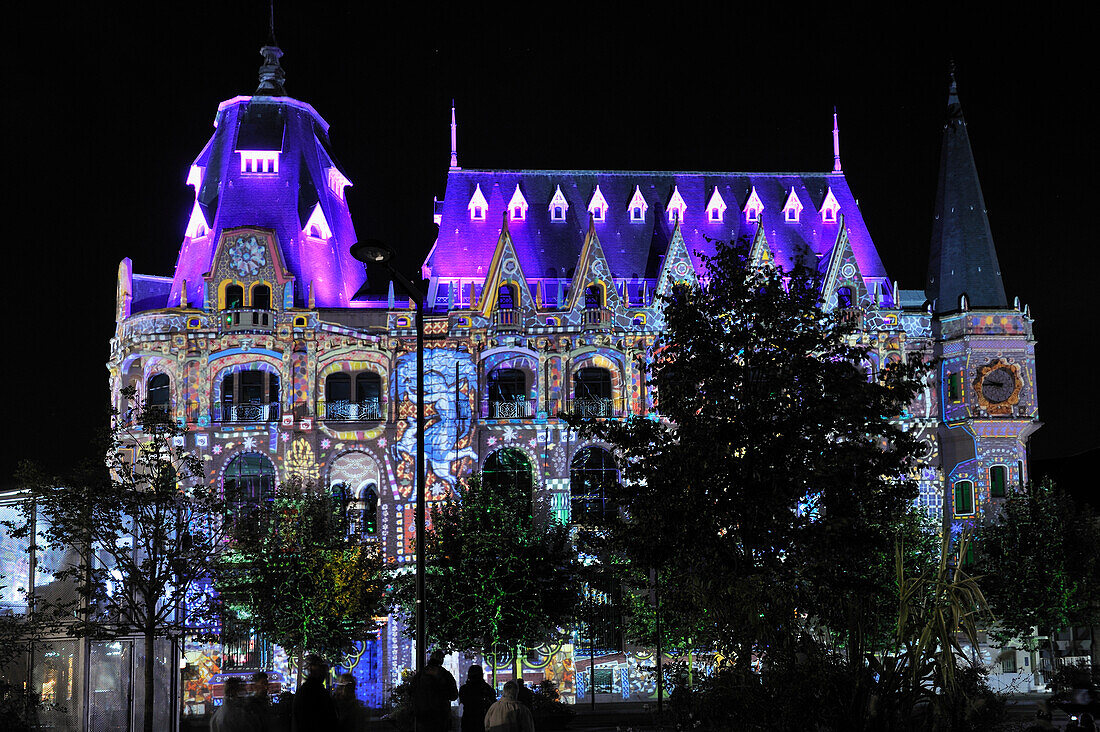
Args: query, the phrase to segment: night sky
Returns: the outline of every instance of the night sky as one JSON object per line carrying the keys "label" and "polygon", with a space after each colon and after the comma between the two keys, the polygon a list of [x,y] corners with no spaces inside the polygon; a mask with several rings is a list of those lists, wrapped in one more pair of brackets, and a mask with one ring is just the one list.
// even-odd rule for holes
{"label": "night sky", "polygon": [[[688,3],[615,4],[611,11],[553,2],[534,7],[462,4],[460,12],[433,16],[420,2],[384,9],[359,2],[281,2],[275,13],[289,95],[311,103],[329,123],[335,152],[355,185],[347,194],[359,238],[381,238],[397,249],[406,272],[414,273],[434,240],[432,197],[442,196],[448,162],[450,100],[458,105],[460,165],[470,168],[819,171],[831,169],[831,109],[839,108],[843,168],[885,265],[902,288],[923,288],[946,97],[948,60],[953,58],[1009,300],[1018,295],[1036,318],[1040,412],[1045,425],[1032,440],[1032,456],[1069,481],[1068,458],[1100,446],[1088,345],[1098,337],[1089,275],[1098,261],[1092,235],[1096,78],[1074,58],[1086,42],[1084,24],[1029,8],[1025,16],[896,15],[853,16],[783,4],[770,16],[753,16],[728,3],[688,11]],[[32,458],[57,471],[86,454],[88,433],[106,420],[108,354],[118,261],[129,255],[137,273],[171,275],[194,196],[184,183],[189,165],[209,138],[218,102],[253,91],[267,33],[267,3],[239,2],[146,3],[128,11],[120,4],[51,5],[19,10],[9,19],[0,72],[6,95],[5,173],[9,301],[4,324],[5,390],[10,400],[0,439],[0,483],[7,483],[19,459]]]}

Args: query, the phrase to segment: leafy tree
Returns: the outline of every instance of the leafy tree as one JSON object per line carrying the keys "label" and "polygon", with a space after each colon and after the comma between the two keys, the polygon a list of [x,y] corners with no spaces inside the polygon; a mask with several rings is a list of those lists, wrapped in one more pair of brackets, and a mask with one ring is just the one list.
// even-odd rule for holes
{"label": "leafy tree", "polygon": [[610,533],[635,567],[656,569],[662,579],[662,608],[676,607],[677,631],[747,667],[754,652],[790,646],[805,629],[799,619],[808,616],[840,633],[851,665],[861,665],[870,640],[868,629],[889,630],[881,613],[893,609],[880,598],[896,596],[891,571],[893,546],[917,490],[906,474],[913,460],[915,443],[896,420],[918,392],[924,364],[889,364],[870,379],[863,369],[867,348],[859,345],[852,315],[823,311],[816,262],[796,261],[790,269],[751,261],[747,241],[734,244],[718,243],[715,256],[706,259],[705,287],[677,285],[664,302],[665,331],[654,353],[651,378],[661,419],[631,418],[624,421],[572,420],[575,425],[615,446],[623,467],[624,483],[613,498],[622,510]]}
{"label": "leafy tree", "polygon": [[1078,505],[1070,495],[1047,479],[1007,497],[998,516],[980,528],[977,558],[983,588],[998,618],[998,624],[990,633],[1000,640],[1030,637],[1035,627],[1045,635],[1075,625],[1093,625],[1100,622],[1100,522],[1089,507]]}
{"label": "leafy tree", "polygon": [[[520,647],[566,638],[579,602],[578,564],[565,527],[555,522],[542,526],[533,516],[529,493],[523,494],[512,482],[485,475],[476,475],[467,480],[460,502],[454,499],[433,507],[425,541],[427,569],[425,585],[427,637],[441,648],[489,655],[502,646],[515,650],[517,667]],[[394,602],[411,621],[415,610],[415,580],[411,572],[395,577]]]}
{"label": "leafy tree", "polygon": [[344,504],[314,486],[291,482],[282,486],[274,498],[247,516],[237,517],[230,532],[230,549],[219,566],[214,585],[222,604],[223,638],[254,631],[301,658],[307,653],[316,653],[333,661],[377,628],[375,619],[383,610],[383,561],[379,544],[350,535]]}
{"label": "leafy tree", "polygon": [[190,585],[209,574],[221,546],[221,503],[219,497],[207,489],[199,462],[182,448],[183,429],[166,419],[163,411],[136,408],[103,438],[103,459],[81,467],[73,477],[50,477],[31,465],[24,465],[19,476],[29,493],[21,536],[30,536],[39,547],[71,552],[72,561],[53,572],[56,584],[73,586],[75,592],[35,596],[36,610],[66,621],[64,626],[74,636],[108,640],[137,635],[144,639],[144,730],[152,732],[154,703],[155,639],[184,633],[188,623],[205,617],[210,609],[202,597],[189,596]]}

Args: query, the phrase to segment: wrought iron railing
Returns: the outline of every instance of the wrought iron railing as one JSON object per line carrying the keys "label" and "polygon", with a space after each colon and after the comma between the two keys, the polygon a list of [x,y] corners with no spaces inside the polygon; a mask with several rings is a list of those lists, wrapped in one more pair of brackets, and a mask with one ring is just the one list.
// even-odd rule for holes
{"label": "wrought iron railing", "polygon": [[220,311],[218,320],[220,331],[249,330],[270,330],[274,328],[275,314],[272,310],[260,309],[231,309]]}
{"label": "wrought iron railing", "polygon": [[221,404],[216,405],[214,411],[214,421],[230,423],[255,422],[269,422],[278,421],[280,417],[280,405],[276,403],[240,403],[226,406]]}
{"label": "wrought iron railing", "polygon": [[619,411],[614,399],[610,398],[575,398],[569,404],[567,410],[568,411],[582,417],[592,417],[597,418],[618,416]]}
{"label": "wrought iron railing", "polygon": [[368,400],[360,402],[354,402],[342,400],[319,402],[319,418],[331,421],[378,421],[383,419],[381,400]]}
{"label": "wrought iron railing", "polygon": [[521,396],[509,400],[503,399],[490,399],[488,403],[488,408],[487,417],[491,419],[528,418],[533,415],[534,409],[531,401]]}

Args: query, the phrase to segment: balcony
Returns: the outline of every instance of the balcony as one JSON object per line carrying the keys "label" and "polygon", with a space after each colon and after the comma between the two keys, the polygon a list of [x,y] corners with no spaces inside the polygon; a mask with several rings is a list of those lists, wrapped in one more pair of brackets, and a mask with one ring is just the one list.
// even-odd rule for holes
{"label": "balcony", "polygon": [[230,309],[219,312],[218,327],[220,333],[235,332],[269,332],[273,330],[275,319],[274,311],[263,309]]}
{"label": "balcony", "polygon": [[514,309],[499,309],[493,313],[492,321],[492,325],[495,330],[499,332],[513,332],[521,330],[520,318],[518,312]]}
{"label": "balcony", "polygon": [[589,308],[582,311],[582,325],[586,327],[609,327],[612,321],[611,312],[605,309]]}
{"label": "balcony", "polygon": [[378,421],[383,420],[381,400],[368,400],[361,402],[353,402],[341,400],[326,402],[318,402],[319,419],[337,422]]}
{"label": "balcony", "polygon": [[613,398],[591,398],[577,398],[568,403],[566,411],[585,418],[603,418],[619,416],[621,411]]}
{"label": "balcony", "polygon": [[487,406],[486,419],[506,419],[529,418],[533,416],[536,410],[533,402],[521,396],[510,399],[490,399]]}
{"label": "balcony", "polygon": [[226,405],[219,404],[215,406],[213,419],[218,422],[227,423],[261,423],[278,421],[280,417],[280,405],[276,403],[242,403],[238,404]]}

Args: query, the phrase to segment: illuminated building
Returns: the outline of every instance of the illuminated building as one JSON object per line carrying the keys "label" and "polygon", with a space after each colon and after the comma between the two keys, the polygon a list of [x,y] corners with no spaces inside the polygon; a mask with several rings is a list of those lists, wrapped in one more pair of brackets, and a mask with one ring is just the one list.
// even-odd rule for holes
{"label": "illuminated building", "polygon": [[[835,123],[833,169],[809,173],[683,172],[461,169],[452,114],[452,151],[445,196],[434,205],[438,236],[422,267],[428,286],[426,334],[427,486],[429,501],[451,497],[459,478],[479,469],[529,471],[538,510],[567,522],[601,497],[575,488],[584,478],[614,470],[607,450],[571,435],[557,415],[564,410],[609,420],[650,413],[654,404],[641,367],[663,323],[659,297],[678,281],[695,282],[703,271],[697,252],[713,251],[712,239],[749,239],[755,258],[789,266],[800,251],[817,260],[827,306],[859,319],[870,375],[892,360],[921,356],[941,359],[937,376],[903,418],[925,445],[918,504],[950,528],[978,520],[1027,477],[1026,440],[1038,424],[1032,322],[1026,309],[1007,302],[960,106],[952,83],[928,279],[923,289],[903,289],[887,274],[842,169]],[[189,169],[195,200],[172,276],[135,275],[128,259],[119,266],[115,333],[109,366],[114,405],[125,413],[124,386],[190,428],[185,446],[203,459],[211,487],[238,486],[258,502],[291,477],[315,481],[347,497],[358,531],[381,540],[389,558],[411,562],[415,452],[415,332],[411,305],[404,293],[360,294],[366,274],[348,252],[357,239],[345,200],[350,181],[330,149],[327,122],[309,105],[285,95],[277,48],[266,47],[258,92],[221,103],[212,137]],[[391,621],[346,662],[372,705],[411,659],[410,645]],[[651,692],[635,654],[605,646],[598,659],[603,698],[639,698]],[[585,695],[587,657],[579,647],[534,652],[527,667],[535,679],[550,665],[574,680],[561,688],[566,699]],[[241,650],[189,647],[195,665],[215,653],[221,669],[286,666],[278,650],[257,642]]]}

